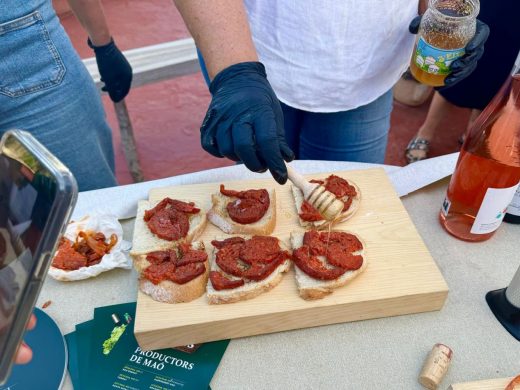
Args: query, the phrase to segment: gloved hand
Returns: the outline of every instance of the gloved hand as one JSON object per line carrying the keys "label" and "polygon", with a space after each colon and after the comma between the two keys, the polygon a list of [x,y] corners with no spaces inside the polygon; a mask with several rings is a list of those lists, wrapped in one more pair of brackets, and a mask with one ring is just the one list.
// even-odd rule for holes
{"label": "gloved hand", "polygon": [[125,98],[130,89],[132,78],[132,69],[129,63],[122,53],[117,47],[112,38],[111,42],[103,46],[94,46],[89,37],[88,44],[94,51],[99,72],[100,72],[101,80],[105,84],[102,88],[103,91],[107,92],[113,102],[118,102]]}
{"label": "gloved hand", "polygon": [[212,99],[201,127],[201,141],[203,149],[217,157],[226,157],[235,161],[242,161],[249,170],[256,172],[262,172],[269,169],[275,180],[281,184],[287,182],[287,172],[284,161],[290,161],[294,159],[294,154],[286,143],[284,135],[283,114],[278,100],[267,79],[264,66],[259,62],[244,62],[230,66],[218,73],[210,85]]}
{"label": "gloved hand", "polygon": [[[445,85],[441,87],[434,87],[437,90],[453,86],[464,79],[472,73],[477,66],[478,61],[482,56],[484,52],[484,45],[489,35],[489,27],[484,23],[477,19],[476,22],[476,31],[474,37],[470,40],[465,48],[465,54],[456,60],[451,65],[451,72],[445,79]],[[409,26],[409,31],[413,34],[417,35],[422,17],[420,14],[412,20]]]}

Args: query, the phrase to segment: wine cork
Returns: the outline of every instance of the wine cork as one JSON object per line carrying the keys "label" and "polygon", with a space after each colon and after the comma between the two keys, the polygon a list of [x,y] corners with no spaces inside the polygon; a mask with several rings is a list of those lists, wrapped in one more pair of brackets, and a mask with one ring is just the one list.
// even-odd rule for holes
{"label": "wine cork", "polygon": [[449,347],[443,344],[438,343],[433,346],[422,368],[419,378],[419,383],[429,389],[435,390],[443,379],[451,362],[453,352]]}

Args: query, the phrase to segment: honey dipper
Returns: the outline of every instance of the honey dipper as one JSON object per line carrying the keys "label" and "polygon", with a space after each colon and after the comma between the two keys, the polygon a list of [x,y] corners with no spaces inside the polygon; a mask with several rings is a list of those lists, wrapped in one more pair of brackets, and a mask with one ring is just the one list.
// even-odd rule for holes
{"label": "honey dipper", "polygon": [[329,191],[321,184],[308,182],[302,175],[289,166],[287,166],[288,177],[291,182],[303,192],[304,199],[308,201],[313,207],[317,209],[324,219],[328,221],[333,221],[340,215],[344,208],[344,204],[341,200],[337,199],[335,195]]}

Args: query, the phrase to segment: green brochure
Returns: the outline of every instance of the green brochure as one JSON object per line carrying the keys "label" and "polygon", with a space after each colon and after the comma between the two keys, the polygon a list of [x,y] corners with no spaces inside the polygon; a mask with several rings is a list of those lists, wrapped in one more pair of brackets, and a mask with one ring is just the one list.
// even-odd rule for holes
{"label": "green brochure", "polygon": [[79,386],[73,388],[76,390],[91,389],[86,384],[88,379],[91,375],[90,368],[91,340],[92,338],[94,321],[90,320],[76,325],[76,357],[79,375],[78,377],[79,381],[78,382]]}
{"label": "green brochure", "polygon": [[74,390],[81,390],[79,382],[79,372],[78,357],[76,335],[75,331],[70,333],[64,336],[67,344],[68,358],[68,370],[72,383]]}
{"label": "green brochure", "polygon": [[81,356],[83,352],[82,345],[86,348],[90,348],[90,354],[88,358],[88,367],[83,367],[81,360],[77,360],[81,371],[87,371],[88,375],[80,377],[82,388],[89,389],[111,389],[130,390],[151,389],[155,390],[178,389],[207,389],[212,378],[227,347],[229,340],[225,340],[197,345],[151,351],[143,351],[138,345],[133,333],[134,329],[135,303],[117,305],[95,308],[90,337],[87,343],[81,343],[86,332],[76,333],[78,351]]}

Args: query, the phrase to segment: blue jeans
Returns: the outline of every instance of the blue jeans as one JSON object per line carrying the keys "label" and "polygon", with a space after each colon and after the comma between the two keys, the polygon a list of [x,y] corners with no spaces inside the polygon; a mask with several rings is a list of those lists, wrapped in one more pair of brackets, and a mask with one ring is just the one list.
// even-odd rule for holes
{"label": "blue jeans", "polygon": [[27,130],[63,162],[73,173],[81,191],[118,185],[114,173],[114,156],[111,130],[107,123],[100,97],[90,76],[67,36],[54,11],[49,0],[1,0],[0,5],[0,136],[7,130],[13,128]]}
{"label": "blue jeans", "polygon": [[[330,113],[316,113],[297,109],[280,102],[283,112],[286,141],[293,151],[297,159],[349,161],[376,163],[384,163],[393,101],[392,90],[390,90],[374,101],[352,110]],[[209,86],[210,82],[205,64],[201,54],[197,50],[202,73]]]}
{"label": "blue jeans", "polygon": [[374,101],[366,105],[352,110],[330,113],[315,113],[297,109],[281,103],[284,116],[284,124],[287,143],[295,153],[297,159],[348,161],[375,163],[383,163],[385,157],[392,106],[392,94],[390,90]]}

